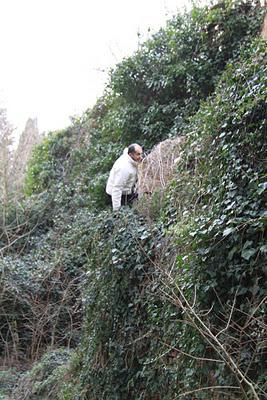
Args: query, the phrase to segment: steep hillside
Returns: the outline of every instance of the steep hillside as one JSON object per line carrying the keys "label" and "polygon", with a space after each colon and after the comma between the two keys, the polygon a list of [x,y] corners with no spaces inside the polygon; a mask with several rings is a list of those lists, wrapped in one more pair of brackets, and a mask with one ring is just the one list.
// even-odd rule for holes
{"label": "steep hillside", "polygon": [[[108,86],[96,105],[64,131],[51,133],[36,150],[28,169],[25,201],[10,209],[7,224],[1,228],[1,357],[3,367],[17,367],[15,374],[4,373],[3,389],[15,399],[146,400],[201,399],[265,399],[267,390],[266,366],[266,223],[267,45],[259,37],[264,11],[258,3],[224,1],[210,8],[193,8],[192,12],[174,18],[131,57],[122,61],[111,74]],[[182,135],[184,139],[174,175],[158,201],[157,192],[147,199],[146,207],[125,208],[115,215],[106,203],[104,188],[109,169],[125,145],[137,140],[149,151],[161,140]],[[35,366],[24,373],[18,368],[35,362]]]}
{"label": "steep hillside", "polygon": [[187,127],[187,140],[177,168],[177,174],[165,196],[165,205],[155,214],[159,216],[156,225],[148,226],[140,215],[126,211],[118,219],[107,214],[99,215],[99,221],[92,243],[87,281],[85,334],[79,359],[82,365],[72,375],[79,378],[79,382],[73,389],[73,380],[62,392],[82,393],[81,399],[139,399],[172,399],[176,398],[219,399],[264,399],[266,395],[266,260],[266,142],[267,54],[266,43],[258,40],[244,51],[238,63],[228,65],[213,96],[202,105]]}

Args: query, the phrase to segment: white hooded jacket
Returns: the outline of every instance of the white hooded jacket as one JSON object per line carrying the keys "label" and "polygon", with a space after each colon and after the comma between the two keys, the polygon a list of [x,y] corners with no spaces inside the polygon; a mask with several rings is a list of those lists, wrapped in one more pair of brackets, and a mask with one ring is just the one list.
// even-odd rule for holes
{"label": "white hooded jacket", "polygon": [[128,147],[123,152],[123,153],[115,162],[110,172],[106,187],[106,191],[112,198],[112,205],[114,211],[118,210],[121,206],[121,195],[130,195],[137,180],[137,169],[138,163],[131,158],[128,154]]}

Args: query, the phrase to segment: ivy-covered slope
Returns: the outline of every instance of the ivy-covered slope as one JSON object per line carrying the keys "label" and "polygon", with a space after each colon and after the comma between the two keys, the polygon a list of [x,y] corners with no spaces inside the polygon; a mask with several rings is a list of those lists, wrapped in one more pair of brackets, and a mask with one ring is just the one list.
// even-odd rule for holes
{"label": "ivy-covered slope", "polygon": [[127,210],[117,219],[109,214],[102,214],[93,239],[88,267],[87,288],[85,292],[86,316],[80,358],[81,365],[72,377],[79,377],[79,383],[75,386],[72,381],[63,388],[74,397],[85,399],[174,399],[178,398],[217,399],[265,399],[267,389],[266,374],[267,370],[266,353],[267,328],[266,323],[266,226],[267,118],[267,53],[266,42],[257,39],[243,51],[239,61],[234,64],[229,63],[214,93],[190,120],[187,129],[187,140],[177,168],[177,175],[165,195],[165,205],[155,226],[148,227],[141,216]]}
{"label": "ivy-covered slope", "polygon": [[[224,2],[210,8],[195,8],[188,15],[178,16],[130,58],[123,61],[110,75],[110,82],[102,99],[66,130],[51,134],[37,149],[28,170],[27,183],[27,200],[17,209],[10,209],[8,229],[3,227],[1,238],[2,255],[1,266],[1,334],[3,338],[1,356],[7,366],[35,360],[48,348],[75,347],[76,351],[69,364],[62,366],[62,359],[69,359],[69,352],[51,354],[44,358],[46,367],[38,366],[19,380],[14,396],[26,393],[29,399],[164,399],[226,399],[265,398],[266,386],[266,211],[266,141],[267,57],[266,42],[254,38],[259,33],[263,10],[258,3]],[[105,205],[104,186],[107,174],[115,158],[130,141],[138,141],[150,148],[161,139],[182,133],[186,138],[175,178],[165,193],[163,206],[151,213],[158,216],[153,224],[136,210],[124,209],[118,217]],[[47,367],[49,360],[53,361],[54,368]]]}
{"label": "ivy-covered slope", "polygon": [[70,190],[75,201],[86,201],[86,205],[100,209],[104,208],[103,193],[108,173],[115,159],[129,143],[139,142],[148,150],[161,140],[174,136],[183,134],[189,117],[196,112],[201,101],[205,99],[212,93],[219,78],[229,59],[238,59],[240,48],[250,42],[252,38],[259,34],[263,11],[259,2],[224,1],[211,8],[194,8],[190,13],[176,16],[162,29],[148,41],[143,44],[137,52],[117,65],[116,69],[110,73],[110,78],[103,94],[92,110],[88,110],[81,118],[76,120],[69,129],[47,139],[37,152],[28,175],[28,194],[41,192],[50,188],[68,196],[63,190]]}

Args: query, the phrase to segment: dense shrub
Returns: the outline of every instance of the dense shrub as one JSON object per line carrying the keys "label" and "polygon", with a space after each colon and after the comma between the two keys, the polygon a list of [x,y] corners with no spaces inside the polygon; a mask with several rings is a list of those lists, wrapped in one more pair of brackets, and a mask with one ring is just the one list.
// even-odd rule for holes
{"label": "dense shrub", "polygon": [[12,398],[19,400],[26,400],[51,399],[51,400],[55,399],[55,393],[58,388],[58,385],[64,380],[69,360],[71,356],[71,352],[66,349],[62,348],[55,351],[49,351],[37,362],[33,365],[32,369],[21,375],[21,376],[17,383],[17,387],[12,391]]}
{"label": "dense shrub", "polygon": [[[117,126],[112,126],[113,131],[120,132],[120,137],[135,138],[150,146],[171,135],[180,134],[184,123],[198,108],[201,100],[206,98],[214,89],[220,75],[229,59],[238,57],[240,46],[250,41],[251,37],[258,34],[260,22],[262,18],[262,10],[258,4],[238,2],[222,2],[210,8],[206,7],[200,8],[195,7],[188,14],[178,15],[168,22],[166,28],[162,29],[148,41],[144,43],[136,54],[120,63],[111,75],[109,87],[111,96],[116,96],[115,106],[117,110],[117,118],[113,118],[113,124],[118,121]],[[109,110],[113,113],[114,107],[107,110],[107,118],[109,118]],[[105,124],[106,115],[102,120]]]}
{"label": "dense shrub", "polygon": [[[242,54],[241,61],[234,66],[229,64],[218,86],[216,93],[199,111],[193,118],[188,128],[188,140],[181,163],[177,168],[181,171],[169,195],[165,217],[176,236],[181,258],[179,266],[197,290],[196,310],[213,308],[207,318],[208,324],[232,356],[239,368],[248,379],[259,383],[258,391],[260,398],[264,398],[262,390],[266,390],[265,376],[267,367],[264,346],[267,334],[265,322],[266,304],[264,300],[266,295],[266,161],[267,149],[266,144],[267,122],[266,118],[267,76],[266,63],[261,61],[267,59],[266,43],[258,40]],[[219,367],[221,381],[233,384],[231,377],[223,381],[222,376],[227,373]],[[182,288],[186,282],[181,281]]]}
{"label": "dense shrub", "polygon": [[29,170],[26,190],[28,194],[39,192],[48,188],[62,196],[62,206],[68,203],[68,193],[75,199],[77,195],[84,206],[101,209],[107,205],[102,196],[108,172],[115,158],[132,142],[140,142],[147,150],[164,138],[182,134],[189,117],[197,111],[201,101],[207,98],[213,91],[223,70],[230,59],[238,59],[240,51],[259,31],[262,19],[263,9],[258,2],[225,1],[212,7],[193,7],[192,11],[182,15],[178,15],[168,22],[166,27],[146,41],[134,55],[122,61],[110,73],[109,82],[102,97],[92,109],[87,111],[82,118],[75,120],[72,127],[49,137],[37,150]]}
{"label": "dense shrub", "polygon": [[[25,377],[25,388],[30,386],[32,398],[85,399],[159,399],[172,400],[176,398],[221,399],[264,398],[266,390],[266,278],[266,43],[259,40],[250,43],[259,30],[263,10],[257,2],[226,1],[209,8],[194,8],[190,13],[177,16],[141,47],[133,56],[122,61],[112,73],[105,93],[95,106],[64,131],[51,134],[36,151],[28,170],[26,190],[28,198],[17,207],[8,211],[6,225],[0,226],[1,262],[1,314],[2,358],[11,365],[24,359],[23,349],[27,348],[26,356],[32,360],[44,351],[47,346],[78,346],[82,321],[81,298],[82,291],[84,322],[82,340],[73,359],[73,364],[47,376],[41,367],[40,381],[35,385],[39,372],[32,378]],[[160,140],[182,133],[186,140],[177,168],[177,174],[165,193],[161,208],[152,225],[136,212],[127,208],[116,215],[107,208],[104,187],[108,172],[115,159],[129,142],[138,141],[149,149]],[[63,375],[67,382],[61,383]]]}
{"label": "dense shrub", "polygon": [[152,399],[160,399],[165,392],[165,399],[172,399],[178,384],[177,367],[172,365],[169,354],[174,344],[170,341],[177,339],[176,324],[175,320],[180,315],[168,302],[158,297],[158,289],[160,273],[157,267],[156,254],[156,243],[160,246],[162,235],[158,229],[147,226],[142,217],[126,209],[115,216],[104,212],[98,217],[98,221],[95,225],[95,234],[92,238],[91,252],[88,261],[87,282],[84,301],[86,312],[82,350],[81,387],[84,399],[131,399],[135,398]]}

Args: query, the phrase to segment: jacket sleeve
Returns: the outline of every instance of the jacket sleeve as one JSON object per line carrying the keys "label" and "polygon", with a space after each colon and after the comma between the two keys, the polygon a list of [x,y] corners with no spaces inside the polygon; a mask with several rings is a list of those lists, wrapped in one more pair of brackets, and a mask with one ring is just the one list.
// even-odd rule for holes
{"label": "jacket sleeve", "polygon": [[124,169],[122,168],[117,171],[115,175],[114,180],[112,192],[112,201],[113,211],[117,211],[121,206],[121,199],[122,193],[126,183],[128,176],[128,172]]}

